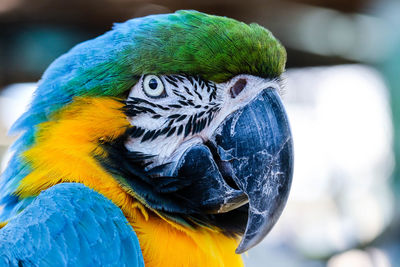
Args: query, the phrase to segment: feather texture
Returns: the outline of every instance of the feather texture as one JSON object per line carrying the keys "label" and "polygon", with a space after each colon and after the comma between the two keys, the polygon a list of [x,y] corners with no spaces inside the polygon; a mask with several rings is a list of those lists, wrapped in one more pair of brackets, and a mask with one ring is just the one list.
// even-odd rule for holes
{"label": "feather texture", "polygon": [[25,209],[19,214],[8,222],[6,226],[0,230],[0,266],[132,266],[139,267],[144,266],[143,259],[138,240],[132,228],[128,223],[121,210],[110,201],[96,192],[79,183],[64,183],[53,187],[43,192]]}

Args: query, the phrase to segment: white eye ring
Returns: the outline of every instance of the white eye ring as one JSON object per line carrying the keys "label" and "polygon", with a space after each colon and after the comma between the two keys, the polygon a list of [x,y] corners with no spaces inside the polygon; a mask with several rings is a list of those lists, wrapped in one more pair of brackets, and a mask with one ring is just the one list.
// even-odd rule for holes
{"label": "white eye ring", "polygon": [[164,85],[162,81],[158,76],[154,75],[146,75],[143,80],[143,89],[145,94],[150,97],[156,98],[166,95]]}

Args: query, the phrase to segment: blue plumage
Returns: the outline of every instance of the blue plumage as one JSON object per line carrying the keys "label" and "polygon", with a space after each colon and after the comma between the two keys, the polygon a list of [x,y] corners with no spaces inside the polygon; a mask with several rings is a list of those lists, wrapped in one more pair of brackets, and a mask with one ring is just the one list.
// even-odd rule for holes
{"label": "blue plumage", "polygon": [[25,209],[11,220],[0,232],[0,266],[135,266],[139,267],[144,266],[141,250],[135,233],[119,208],[103,196],[81,184],[75,183],[65,183],[54,186],[43,192]]}

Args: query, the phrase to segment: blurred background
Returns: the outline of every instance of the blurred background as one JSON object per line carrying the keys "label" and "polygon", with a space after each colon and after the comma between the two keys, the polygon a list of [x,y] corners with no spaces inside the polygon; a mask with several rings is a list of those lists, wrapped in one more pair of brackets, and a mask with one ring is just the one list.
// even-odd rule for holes
{"label": "blurred background", "polygon": [[271,266],[275,267],[312,266],[345,267],[400,266],[400,138],[400,50],[400,0],[380,0],[250,0],[244,1],[222,0],[167,0],[163,1],[141,0],[73,0],[65,1],[43,0],[0,0],[0,159],[4,165],[7,159],[6,149],[16,137],[7,136],[7,130],[25,108],[40,76],[51,62],[79,42],[98,36],[111,28],[113,23],[150,14],[166,13],[181,9],[191,9],[234,18],[246,22],[256,22],[271,30],[287,49],[288,55],[284,100],[291,120],[295,146],[295,171],[291,194],[286,208],[277,225],[262,243],[243,256],[247,266]]}

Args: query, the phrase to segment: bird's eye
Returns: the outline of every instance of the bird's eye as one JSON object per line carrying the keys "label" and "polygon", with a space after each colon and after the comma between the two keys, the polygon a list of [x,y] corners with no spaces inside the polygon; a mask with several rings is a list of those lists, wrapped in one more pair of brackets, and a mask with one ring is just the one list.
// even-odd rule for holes
{"label": "bird's eye", "polygon": [[150,97],[157,98],[161,97],[166,96],[165,88],[163,83],[159,77],[155,75],[147,75],[144,77],[143,84],[143,89],[146,95]]}

